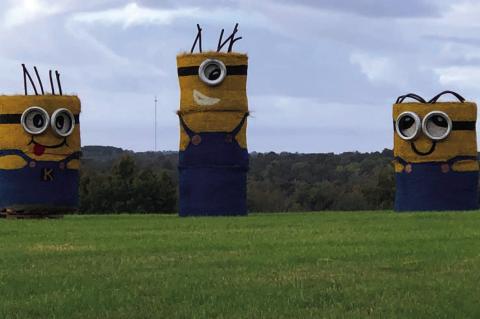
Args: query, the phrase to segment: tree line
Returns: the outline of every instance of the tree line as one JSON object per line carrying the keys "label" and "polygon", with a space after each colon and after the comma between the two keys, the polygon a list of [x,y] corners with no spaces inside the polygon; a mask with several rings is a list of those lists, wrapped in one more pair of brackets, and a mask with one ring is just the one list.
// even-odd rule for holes
{"label": "tree line", "polygon": [[[256,153],[251,153],[248,181],[248,206],[250,212],[273,212],[339,210],[365,210],[388,209],[393,208],[394,192],[394,176],[392,164],[393,155],[391,149],[380,152],[365,153],[349,152],[340,154]],[[80,213],[176,213],[178,200],[177,152],[132,152],[113,147],[85,146],[83,152],[80,186]]]}

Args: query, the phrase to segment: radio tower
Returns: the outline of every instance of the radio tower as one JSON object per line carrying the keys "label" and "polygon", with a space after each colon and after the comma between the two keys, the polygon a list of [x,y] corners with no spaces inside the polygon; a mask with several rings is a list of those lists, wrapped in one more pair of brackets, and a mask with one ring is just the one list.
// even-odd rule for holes
{"label": "radio tower", "polygon": [[156,95],[154,100],[155,106],[154,124],[154,150],[156,153],[157,149],[157,97]]}

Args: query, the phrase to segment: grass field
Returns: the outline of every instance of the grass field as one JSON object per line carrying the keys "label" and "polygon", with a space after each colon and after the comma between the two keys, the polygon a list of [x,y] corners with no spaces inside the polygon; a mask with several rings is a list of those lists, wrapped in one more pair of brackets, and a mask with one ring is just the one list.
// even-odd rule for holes
{"label": "grass field", "polygon": [[183,219],[173,216],[136,215],[104,216],[74,216],[59,220],[0,220],[0,318],[405,318],[480,318],[480,213],[440,213],[396,214],[389,212],[359,213],[318,213],[253,215],[246,218],[219,218]]}

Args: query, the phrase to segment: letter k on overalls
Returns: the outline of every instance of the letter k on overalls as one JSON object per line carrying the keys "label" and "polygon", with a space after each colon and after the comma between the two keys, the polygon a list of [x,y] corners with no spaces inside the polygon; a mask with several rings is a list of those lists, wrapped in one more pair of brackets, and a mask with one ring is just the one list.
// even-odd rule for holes
{"label": "letter k on overalls", "polygon": [[53,181],[54,177],[53,179],[53,169],[45,168],[43,170],[43,181]]}

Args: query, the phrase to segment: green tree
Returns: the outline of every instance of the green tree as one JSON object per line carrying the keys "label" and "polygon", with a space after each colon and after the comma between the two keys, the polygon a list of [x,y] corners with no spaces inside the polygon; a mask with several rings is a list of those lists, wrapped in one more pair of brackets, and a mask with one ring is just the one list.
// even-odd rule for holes
{"label": "green tree", "polygon": [[146,213],[174,213],[176,210],[176,189],[170,177],[164,172],[159,176],[150,169],[146,168],[136,178],[133,185],[134,189],[136,210],[137,212]]}

